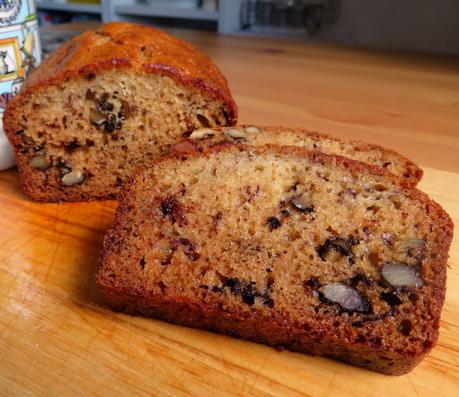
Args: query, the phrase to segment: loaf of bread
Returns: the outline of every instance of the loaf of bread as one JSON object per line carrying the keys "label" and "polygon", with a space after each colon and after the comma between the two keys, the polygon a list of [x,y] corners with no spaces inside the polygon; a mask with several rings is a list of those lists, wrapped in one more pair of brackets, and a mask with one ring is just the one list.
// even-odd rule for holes
{"label": "loaf of bread", "polygon": [[225,143],[201,150],[171,154],[136,172],[122,190],[114,224],[104,239],[104,248],[96,279],[99,287],[114,309],[158,318],[186,326],[203,328],[301,352],[331,357],[387,374],[402,374],[412,369],[432,348],[438,337],[440,314],[445,295],[446,267],[453,226],[448,215],[424,194],[383,169],[337,156],[332,156],[299,148],[270,145],[255,147]]}
{"label": "loaf of bread", "polygon": [[[408,159],[395,152],[377,145],[356,141],[342,140],[323,134],[300,128],[248,126],[240,126],[224,128],[202,128],[195,131],[188,138],[199,146],[211,146],[217,143],[226,142],[246,144],[257,146],[269,144],[286,145],[303,147],[309,150],[317,150],[328,154],[339,155],[387,169],[391,173],[400,177],[410,184],[416,185],[424,174],[421,168]],[[184,145],[183,143],[178,145],[179,151]]]}
{"label": "loaf of bread", "polygon": [[207,56],[189,44],[151,27],[118,22],[104,25],[97,31],[86,32],[68,41],[47,58],[28,78],[20,93],[11,101],[4,116],[4,128],[14,148],[25,191],[32,199],[39,201],[71,201],[115,198],[121,184],[137,165],[157,157],[172,143],[199,127],[229,126],[236,122],[237,111],[225,78]]}

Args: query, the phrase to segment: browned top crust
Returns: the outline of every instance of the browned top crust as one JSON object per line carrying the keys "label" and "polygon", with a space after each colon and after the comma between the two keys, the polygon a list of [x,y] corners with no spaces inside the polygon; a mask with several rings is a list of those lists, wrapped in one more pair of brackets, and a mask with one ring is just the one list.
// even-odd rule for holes
{"label": "browned top crust", "polygon": [[136,24],[120,22],[104,24],[98,31],[87,31],[66,42],[41,63],[39,67],[29,76],[20,94],[24,94],[40,89],[49,85],[58,85],[64,81],[79,76],[91,80],[100,71],[117,68],[132,69],[139,72],[150,73],[158,73],[170,76],[185,85],[189,85],[201,90],[206,91],[212,96],[221,99],[228,104],[231,113],[228,117],[229,124],[234,124],[237,119],[237,107],[231,96],[226,79],[205,53],[185,42],[152,27]]}

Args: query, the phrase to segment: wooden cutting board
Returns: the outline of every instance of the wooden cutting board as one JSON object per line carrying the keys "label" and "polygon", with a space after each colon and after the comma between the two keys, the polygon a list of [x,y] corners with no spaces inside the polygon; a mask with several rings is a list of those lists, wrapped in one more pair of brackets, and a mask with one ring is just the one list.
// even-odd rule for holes
{"label": "wooden cutting board", "polygon": [[[441,324],[441,333],[437,347],[412,373],[399,377],[390,377],[352,367],[332,360],[301,355],[202,331],[184,328],[154,320],[113,313],[105,305],[94,285],[94,276],[103,234],[112,221],[115,202],[59,204],[34,204],[22,195],[17,171],[0,172],[0,395],[9,396],[119,396],[138,395],[167,396],[378,396],[459,396],[459,237],[455,237],[450,253],[447,294]],[[300,125],[349,138],[369,140],[398,150],[421,164],[429,166],[419,187],[437,200],[451,215],[455,224],[459,225],[459,111],[459,63],[456,59],[379,51],[357,50],[301,42],[221,36],[184,31],[175,32],[205,50],[223,70],[229,81],[240,110],[241,123]]]}
{"label": "wooden cutting board", "polygon": [[[451,250],[447,297],[442,316],[440,337],[437,347],[412,373],[399,377],[389,377],[323,358],[309,357],[202,331],[177,326],[151,319],[140,318],[112,312],[106,306],[95,288],[94,277],[103,234],[112,221],[116,202],[56,204],[38,204],[30,202],[22,193],[17,171],[0,172],[0,394],[7,396],[18,395],[97,395],[101,396],[139,394],[178,396],[182,395],[205,396],[288,396],[303,395],[326,396],[450,396],[459,395],[459,238],[455,238]],[[459,224],[459,174],[427,168],[421,188],[442,204],[451,215],[455,224]]]}

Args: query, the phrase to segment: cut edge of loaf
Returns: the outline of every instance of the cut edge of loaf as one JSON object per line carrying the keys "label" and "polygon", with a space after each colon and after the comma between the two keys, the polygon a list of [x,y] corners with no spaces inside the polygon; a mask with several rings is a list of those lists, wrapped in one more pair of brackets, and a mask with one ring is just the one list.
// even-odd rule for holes
{"label": "cut edge of loaf", "polygon": [[[169,145],[200,127],[235,124],[237,117],[237,109],[224,77],[205,54],[188,44],[153,28],[123,23],[112,23],[95,32],[87,32],[68,41],[47,58],[29,77],[19,93],[9,103],[4,116],[4,126],[6,134],[13,146],[25,193],[34,201],[49,202],[115,199],[121,184],[137,166],[164,153]],[[149,45],[155,48],[155,37],[164,45],[170,45],[173,50],[157,54],[153,50],[148,54]],[[174,48],[187,59],[195,55],[197,61],[186,61],[181,69],[181,60],[174,56]],[[113,46],[113,54],[96,55],[98,50],[103,51],[107,45]],[[115,111],[109,112],[107,107],[100,112],[98,101],[105,99],[103,105],[110,105]],[[162,55],[173,64],[160,64]],[[125,89],[129,78],[134,88]],[[117,160],[124,164],[125,169],[118,169]],[[163,95],[160,90],[169,90],[170,95]],[[111,158],[105,155],[105,151],[111,152]],[[65,86],[70,92],[61,93]],[[206,70],[201,74],[199,64]],[[88,99],[88,92],[95,98]],[[102,164],[94,164],[97,158]],[[134,94],[143,94],[138,99]],[[141,102],[146,106],[136,106]],[[146,83],[143,89],[142,80]]]}
{"label": "cut edge of loaf", "polygon": [[[385,169],[414,186],[420,181],[423,175],[423,170],[411,160],[395,151],[378,145],[361,141],[345,139],[301,127],[266,126],[242,124],[242,125],[224,128],[202,129],[194,131],[190,136],[190,140],[212,146],[215,142],[227,140],[234,143],[240,143],[252,145],[269,144],[304,147],[305,149],[321,151],[330,155],[339,155],[370,164],[375,165]],[[209,136],[211,130],[215,132],[215,136]],[[266,138],[267,133],[270,137]]]}
{"label": "cut edge of loaf", "polygon": [[[426,195],[399,178],[378,167],[368,165],[338,156],[331,156],[298,148],[270,145],[260,148],[238,146],[236,150],[233,145],[224,144],[204,149],[202,153],[173,153],[138,170],[124,186],[119,197],[119,204],[113,225],[104,238],[104,246],[96,278],[98,286],[112,307],[129,313],[156,317],[176,324],[216,331],[223,334],[238,335],[242,338],[275,346],[281,346],[293,351],[298,351],[314,355],[329,356],[359,366],[391,375],[405,374],[415,367],[435,345],[438,335],[441,308],[445,297],[446,271],[446,264],[453,231],[453,224],[449,216],[440,206]],[[272,150],[289,155],[306,156],[313,162],[331,161],[354,172],[365,172],[378,176],[383,176],[403,189],[409,191],[410,195],[422,202],[427,212],[439,219],[434,232],[441,234],[443,238],[438,243],[439,253],[431,267],[438,273],[434,287],[440,291],[434,310],[434,318],[431,325],[434,331],[430,344],[422,349],[401,354],[395,351],[380,350],[369,345],[350,345],[326,336],[322,340],[304,336],[301,329],[291,324],[285,328],[285,319],[275,319],[257,314],[248,316],[241,312],[228,312],[226,318],[218,307],[210,307],[183,299],[139,292],[133,292],[132,285],[114,285],[103,272],[105,265],[109,262],[112,250],[118,243],[118,229],[124,226],[126,210],[135,206],[130,191],[136,180],[146,168],[153,167],[159,162],[203,156],[209,156],[213,153],[230,150],[249,151],[260,153]]]}

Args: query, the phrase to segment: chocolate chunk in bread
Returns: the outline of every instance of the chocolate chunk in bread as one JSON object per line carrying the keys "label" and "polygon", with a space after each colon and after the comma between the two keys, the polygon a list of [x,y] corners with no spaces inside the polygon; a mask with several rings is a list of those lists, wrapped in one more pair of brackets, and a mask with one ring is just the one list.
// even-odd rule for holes
{"label": "chocolate chunk in bread", "polygon": [[246,126],[223,128],[202,128],[193,132],[189,137],[196,147],[211,146],[227,142],[259,146],[269,144],[304,147],[309,150],[315,150],[334,155],[339,155],[370,164],[379,166],[400,177],[412,185],[416,185],[422,177],[423,172],[421,168],[408,159],[393,151],[377,145],[356,141],[340,139],[301,128]]}
{"label": "chocolate chunk in bread", "polygon": [[139,164],[157,157],[166,151],[170,145],[200,127],[232,126],[236,121],[237,111],[225,78],[207,56],[187,43],[147,26],[116,22],[104,25],[97,31],[84,33],[65,43],[46,59],[29,77],[19,93],[9,104],[4,116],[5,130],[14,148],[25,191],[33,199],[39,201],[70,201],[115,198],[121,184]]}
{"label": "chocolate chunk in bread", "polygon": [[[301,352],[329,356],[360,366],[388,374],[402,374],[412,369],[430,350],[437,341],[441,308],[445,297],[446,265],[453,227],[449,216],[423,193],[381,168],[343,158],[292,147],[269,146],[253,147],[237,144],[226,144],[189,153],[171,155],[135,173],[122,191],[114,225],[105,238],[104,250],[97,275],[97,283],[110,304],[118,310],[155,317],[182,325],[207,329]],[[368,210],[377,205],[378,211]],[[294,198],[305,197],[304,202]]]}

